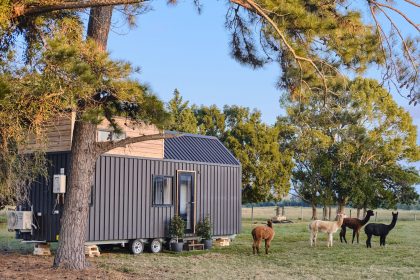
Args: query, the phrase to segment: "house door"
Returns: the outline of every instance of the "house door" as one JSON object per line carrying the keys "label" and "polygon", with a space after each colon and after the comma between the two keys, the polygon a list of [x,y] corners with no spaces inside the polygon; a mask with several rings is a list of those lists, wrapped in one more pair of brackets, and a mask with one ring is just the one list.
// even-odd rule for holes
{"label": "house door", "polygon": [[178,213],[181,218],[185,221],[186,225],[186,233],[193,233],[195,224],[195,173],[193,172],[179,171],[178,174]]}

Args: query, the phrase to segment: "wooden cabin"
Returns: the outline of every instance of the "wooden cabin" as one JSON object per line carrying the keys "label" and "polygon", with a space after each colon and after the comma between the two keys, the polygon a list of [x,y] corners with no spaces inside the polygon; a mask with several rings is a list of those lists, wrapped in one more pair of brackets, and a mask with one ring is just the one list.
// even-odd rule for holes
{"label": "wooden cabin", "polygon": [[[195,224],[208,215],[211,219],[214,238],[230,238],[241,231],[241,164],[219,140],[214,137],[190,134],[184,134],[179,137],[163,140],[147,141],[112,150],[101,156],[96,162],[95,180],[90,199],[89,225],[86,234],[86,244],[131,244],[135,241],[145,244],[163,244],[170,241],[168,230],[169,221],[176,213],[186,221],[186,238],[195,238]],[[53,242],[59,240],[60,219],[66,194],[54,192],[54,176],[63,173],[68,176],[70,166],[72,130],[74,117],[62,118],[53,125],[49,124],[47,137],[48,178],[40,178],[31,185],[30,203],[19,209],[32,211],[33,227],[30,232],[23,232],[19,236],[24,239],[39,242]],[[124,129],[122,135],[114,135],[105,121],[98,125],[97,132],[98,141],[105,141],[111,137],[125,137],[159,133],[158,128],[142,124],[126,125],[124,117],[117,120]],[[38,149],[39,145],[32,140],[26,147],[28,153]]]}

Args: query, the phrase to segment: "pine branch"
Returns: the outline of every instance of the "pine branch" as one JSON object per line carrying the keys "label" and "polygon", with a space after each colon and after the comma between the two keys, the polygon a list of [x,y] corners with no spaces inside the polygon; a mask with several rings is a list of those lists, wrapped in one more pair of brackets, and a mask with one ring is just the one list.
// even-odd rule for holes
{"label": "pine branch", "polygon": [[15,19],[22,16],[28,16],[51,12],[61,10],[81,9],[99,7],[110,6],[123,5],[136,4],[146,2],[150,0],[91,0],[89,1],[52,1],[47,5],[27,5],[19,3],[15,5],[12,10],[12,14],[11,19]]}
{"label": "pine branch", "polygon": [[[266,20],[277,33],[280,37],[282,41],[294,58],[298,64],[302,73],[302,68],[301,61],[305,61],[310,63],[317,73],[321,78],[323,82],[325,92],[329,91],[328,90],[327,82],[325,76],[318,67],[313,60],[307,57],[303,57],[298,55],[293,47],[289,43],[284,33],[279,29],[277,25],[257,3],[252,0],[230,0],[231,2],[236,4],[248,10],[257,14]],[[326,65],[330,66],[329,64]]]}
{"label": "pine branch", "polygon": [[144,135],[136,137],[131,137],[123,139],[119,141],[99,142],[96,143],[97,154],[99,155],[116,148],[123,147],[124,147],[128,145],[140,142],[149,141],[153,140],[168,139],[182,136],[182,134],[173,134],[157,133],[159,134]]}
{"label": "pine branch", "polygon": [[[411,25],[420,32],[420,27],[417,26],[406,14],[392,6],[382,3],[377,2],[372,0],[368,1],[372,4],[376,5],[378,8],[382,7],[387,8],[391,10],[392,10],[397,13],[401,16]],[[415,3],[411,3],[414,5],[415,5]],[[418,7],[418,4],[417,5]]]}

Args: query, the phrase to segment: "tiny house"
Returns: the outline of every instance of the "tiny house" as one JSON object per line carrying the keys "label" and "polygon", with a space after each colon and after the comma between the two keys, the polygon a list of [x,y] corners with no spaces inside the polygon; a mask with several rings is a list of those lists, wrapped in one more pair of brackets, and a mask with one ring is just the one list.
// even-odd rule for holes
{"label": "tiny house", "polygon": [[[171,218],[178,213],[185,221],[187,238],[195,238],[195,224],[208,215],[211,219],[213,236],[230,238],[241,231],[241,164],[217,138],[191,134],[184,134],[175,138],[142,142],[107,152],[97,159],[94,183],[90,196],[88,229],[86,233],[86,245],[115,244],[129,244],[135,240],[144,244],[152,244],[152,251],[160,251],[163,243],[169,242],[168,225]],[[19,238],[36,242],[54,242],[59,239],[60,219],[66,197],[65,188],[66,175],[69,175],[71,141],[74,117],[60,120],[50,127],[47,134],[48,142],[47,153],[48,165],[48,178],[41,177],[32,184],[29,203],[19,208],[32,213],[32,229],[17,230]],[[125,137],[158,133],[157,127],[142,124],[128,125],[123,118],[117,120],[124,129],[122,134],[114,135],[105,121],[97,129],[97,141],[103,141],[116,137]],[[27,152],[32,152],[38,148],[37,143],[28,143]]]}

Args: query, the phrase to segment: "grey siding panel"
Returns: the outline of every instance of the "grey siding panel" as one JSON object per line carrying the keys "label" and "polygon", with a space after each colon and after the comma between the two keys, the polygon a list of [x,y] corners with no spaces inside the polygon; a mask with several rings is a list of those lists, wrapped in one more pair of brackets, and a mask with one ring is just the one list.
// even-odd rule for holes
{"label": "grey siding panel", "polygon": [[[209,214],[213,225],[213,235],[227,235],[239,233],[241,226],[241,173],[240,166],[234,165],[223,165],[196,163],[178,162],[170,160],[149,159],[109,155],[102,155],[97,162],[95,172],[95,178],[92,201],[89,211],[88,231],[86,235],[87,241],[120,240],[139,238],[148,238],[167,237],[169,220],[176,212],[175,206],[152,206],[152,177],[156,175],[173,176],[173,204],[176,200],[176,175],[178,170],[196,171],[196,223]],[[56,236],[59,232],[59,219],[61,215],[51,215],[57,197],[52,193],[52,175],[59,173],[61,166],[68,172],[70,153],[48,154],[52,166],[48,169],[49,175],[49,180],[40,179],[33,184],[31,194],[34,212],[42,212],[42,217],[35,217],[38,229],[34,231],[33,240],[40,240],[55,241]],[[56,207],[61,213],[62,205]]]}

